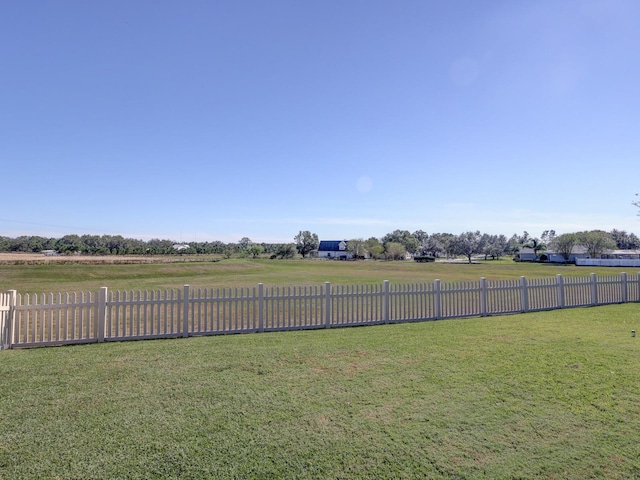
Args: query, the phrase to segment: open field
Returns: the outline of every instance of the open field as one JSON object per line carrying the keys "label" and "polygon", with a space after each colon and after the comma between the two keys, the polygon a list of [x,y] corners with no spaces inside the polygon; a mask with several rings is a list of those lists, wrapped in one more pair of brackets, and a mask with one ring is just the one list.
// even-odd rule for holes
{"label": "open field", "polygon": [[135,342],[0,352],[0,409],[4,423],[0,433],[0,478],[308,478],[500,478],[625,479],[640,478],[640,338],[632,338],[629,330],[640,327],[637,303],[497,317],[357,328]]}
{"label": "open field", "polygon": [[8,253],[4,252],[0,254],[0,265],[29,265],[52,264],[86,264],[90,265],[111,264],[139,264],[162,263],[206,262],[221,258],[221,256],[213,255],[105,255],[45,255],[41,253]]}
{"label": "open field", "polygon": [[418,263],[410,261],[360,261],[356,262],[313,260],[228,259],[204,262],[200,256],[198,261],[190,261],[188,256],[185,261],[176,263],[159,262],[138,264],[66,263],[0,265],[0,291],[14,289],[24,293],[83,291],[94,291],[104,286],[114,289],[153,289],[178,288],[185,284],[198,288],[235,287],[253,287],[260,283],[267,285],[320,285],[328,281],[335,284],[350,285],[379,284],[386,280],[395,283],[431,282],[437,278],[445,282],[454,281],[477,280],[482,277],[492,279],[535,278],[555,277],[558,273],[568,276],[587,276],[591,273],[610,275],[626,271],[630,275],[638,274],[633,268],[615,267],[590,267],[562,266],[546,264],[517,263],[508,258],[498,261],[483,261],[472,264],[435,262],[431,263]]}

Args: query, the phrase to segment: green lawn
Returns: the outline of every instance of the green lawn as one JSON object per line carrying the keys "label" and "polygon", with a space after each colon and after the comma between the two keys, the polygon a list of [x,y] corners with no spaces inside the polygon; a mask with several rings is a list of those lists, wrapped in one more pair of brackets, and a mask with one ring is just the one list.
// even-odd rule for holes
{"label": "green lawn", "polygon": [[516,263],[509,259],[468,264],[432,263],[370,261],[353,262],[312,260],[266,260],[229,259],[216,262],[104,265],[64,264],[18,265],[0,265],[0,291],[15,289],[22,293],[82,291],[94,291],[104,286],[114,289],[140,289],[179,288],[185,284],[201,288],[226,287],[251,287],[261,283],[268,285],[298,285],[321,284],[327,281],[341,285],[379,284],[386,280],[397,283],[431,282],[436,279],[447,281],[477,280],[482,277],[490,279],[508,279],[526,276],[530,278],[553,277],[560,273],[564,275],[615,274],[625,271],[630,275],[637,275],[637,269],[628,268],[559,266],[546,264]]}
{"label": "green lawn", "polygon": [[[117,343],[0,352],[0,409],[4,426],[0,431],[0,478],[195,478],[256,478],[347,479],[370,478],[486,478],[627,479],[640,477],[640,337],[631,338],[631,329],[640,330],[639,304],[629,304],[517,315],[371,327]],[[270,265],[256,267],[254,282]],[[342,271],[329,278],[338,282]]]}

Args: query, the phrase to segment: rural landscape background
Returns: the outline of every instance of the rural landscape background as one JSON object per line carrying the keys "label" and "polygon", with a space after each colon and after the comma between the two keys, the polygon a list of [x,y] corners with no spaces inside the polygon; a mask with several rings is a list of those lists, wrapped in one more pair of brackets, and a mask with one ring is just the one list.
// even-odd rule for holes
{"label": "rural landscape background", "polygon": [[[0,409],[11,423],[0,432],[0,476],[11,478],[360,478],[591,478],[624,479],[640,477],[638,378],[640,351],[631,331],[640,328],[636,303],[501,316],[379,326],[84,345],[0,352]],[[0,284],[26,291],[88,291],[103,285],[127,289],[171,288],[187,283],[197,286],[309,285],[329,281],[339,284],[372,284],[388,279],[394,283],[495,279],[620,273],[621,267],[589,268],[501,259],[464,262],[270,260],[266,258],[220,258],[215,261],[136,264],[92,264],[79,261],[1,265]]]}
{"label": "rural landscape background", "polygon": [[[63,325],[71,331],[100,310],[93,303],[61,312],[55,303],[78,292],[136,291],[141,302],[125,302],[131,316],[147,309],[142,291],[271,287],[353,286],[455,283],[454,302],[470,282],[601,276],[608,290],[623,290],[606,278],[628,274],[633,295],[639,273],[630,267],[578,267],[569,254],[634,256],[639,249],[640,57],[640,3],[635,0],[502,1],[360,0],[295,1],[112,0],[105,2],[31,0],[0,3],[0,179],[0,335],[10,335],[16,298],[50,300],[54,306],[25,305],[24,328],[43,338]],[[384,325],[103,343],[0,351],[0,478],[15,479],[417,479],[640,479],[640,320],[638,302],[602,306]],[[321,240],[347,241],[345,248],[358,261],[328,261],[315,258]],[[564,261],[547,263],[547,252],[557,252]]]}

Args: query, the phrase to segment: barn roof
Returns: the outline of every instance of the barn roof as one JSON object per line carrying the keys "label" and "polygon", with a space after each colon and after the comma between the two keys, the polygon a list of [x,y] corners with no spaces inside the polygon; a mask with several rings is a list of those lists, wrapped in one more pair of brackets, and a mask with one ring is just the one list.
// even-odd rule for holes
{"label": "barn roof", "polygon": [[322,242],[321,240],[318,249],[318,251],[340,251],[340,243],[344,243],[346,245],[347,241],[331,241],[323,240]]}

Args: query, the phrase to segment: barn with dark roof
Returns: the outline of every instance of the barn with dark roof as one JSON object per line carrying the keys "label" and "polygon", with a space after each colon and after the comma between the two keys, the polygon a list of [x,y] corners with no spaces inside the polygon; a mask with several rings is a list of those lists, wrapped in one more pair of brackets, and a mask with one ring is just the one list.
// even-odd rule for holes
{"label": "barn with dark roof", "polygon": [[328,241],[324,240],[320,242],[318,249],[318,258],[343,259],[350,259],[354,256],[349,252],[347,252],[347,241],[342,240],[340,241]]}

